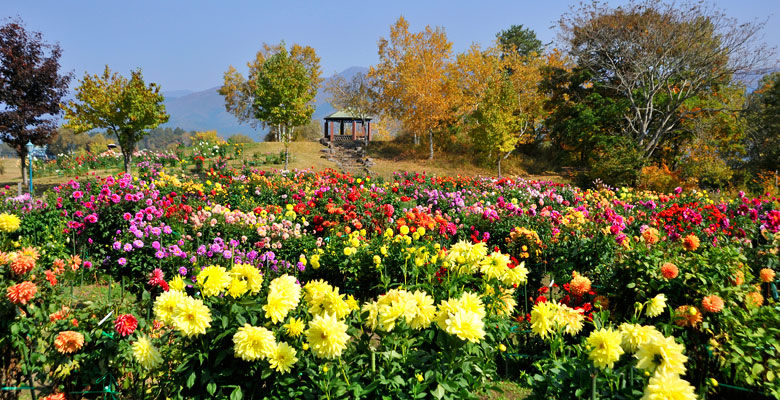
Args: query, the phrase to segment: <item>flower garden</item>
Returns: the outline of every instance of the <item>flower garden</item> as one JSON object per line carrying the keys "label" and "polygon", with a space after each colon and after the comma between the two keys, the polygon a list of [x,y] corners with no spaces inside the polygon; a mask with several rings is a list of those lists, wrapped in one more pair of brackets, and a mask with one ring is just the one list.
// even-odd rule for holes
{"label": "flower garden", "polygon": [[780,319],[775,275],[780,244],[780,204],[775,197],[715,197],[710,193],[680,190],[667,194],[604,187],[590,190],[550,182],[399,174],[390,179],[360,178],[329,171],[265,172],[248,166],[190,177],[160,168],[145,169],[136,176],[79,176],[35,199],[4,194],[0,206],[0,253],[2,397],[28,393],[37,398],[229,399],[294,398],[480,399],[497,390],[497,382],[508,381],[527,389],[529,398],[685,399],[735,396],[780,397]]}

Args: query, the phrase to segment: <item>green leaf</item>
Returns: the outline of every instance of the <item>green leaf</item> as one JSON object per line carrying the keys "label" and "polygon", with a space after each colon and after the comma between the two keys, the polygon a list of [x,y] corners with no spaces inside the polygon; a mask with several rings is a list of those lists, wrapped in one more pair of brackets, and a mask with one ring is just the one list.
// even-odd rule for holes
{"label": "green leaf", "polygon": [[187,379],[186,384],[186,385],[188,388],[192,388],[195,382],[196,378],[196,373],[193,371],[192,371]]}
{"label": "green leaf", "polygon": [[207,386],[207,392],[211,395],[213,396],[216,391],[217,387],[216,383],[212,381]]}
{"label": "green leaf", "polygon": [[757,376],[762,373],[765,369],[763,365],[758,363],[757,363],[755,364],[754,364],[751,370],[753,376]]}
{"label": "green leaf", "polygon": [[230,400],[242,400],[243,398],[243,393],[240,387],[238,385],[233,391],[230,396]]}
{"label": "green leaf", "polygon": [[440,385],[437,385],[436,390],[435,388],[432,392],[431,390],[431,395],[435,397],[436,399],[440,399],[444,397],[445,392],[444,388]]}

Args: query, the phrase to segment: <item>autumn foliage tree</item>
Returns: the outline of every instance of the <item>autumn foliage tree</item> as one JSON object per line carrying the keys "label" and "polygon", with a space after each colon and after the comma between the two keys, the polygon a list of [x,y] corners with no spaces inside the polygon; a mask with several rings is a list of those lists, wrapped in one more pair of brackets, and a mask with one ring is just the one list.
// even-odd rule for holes
{"label": "autumn foliage tree", "polygon": [[59,60],[62,53],[59,45],[44,44],[41,33],[27,31],[20,21],[14,21],[0,27],[0,139],[14,149],[21,159],[22,179],[26,182],[25,170],[27,151],[26,145],[29,141],[38,146],[51,143],[57,133],[57,123],[55,118],[60,112],[59,104],[66,92],[72,74],[60,74]]}
{"label": "autumn foliage tree", "polygon": [[66,127],[77,133],[89,132],[95,129],[105,129],[108,134],[116,136],[119,142],[123,156],[125,173],[130,173],[132,156],[136,143],[152,129],[168,121],[169,116],[166,112],[159,86],[155,83],[145,84],[140,68],[131,72],[130,80],[113,72],[112,74],[107,65],[102,75],[85,75],[76,91],[76,100],[62,106],[65,111]]}
{"label": "autumn foliage tree", "polygon": [[412,133],[415,144],[419,144],[422,136],[429,136],[429,160],[434,158],[434,135],[446,127],[455,117],[453,110],[458,101],[448,81],[448,73],[452,59],[452,44],[447,38],[443,29],[426,26],[422,32],[410,32],[408,22],[401,16],[391,28],[389,39],[381,38],[378,45],[379,63],[371,67],[368,76],[376,82],[378,106],[383,111],[400,120],[405,130]]}
{"label": "autumn foliage tree", "polygon": [[499,45],[482,50],[479,46],[474,45],[467,51],[458,55],[449,72],[449,83],[457,101],[455,106],[459,124],[468,135],[473,147],[488,160],[496,166],[501,176],[501,161],[507,158],[518,145],[535,139],[536,127],[546,118],[548,113],[544,107],[548,94],[542,91],[543,69],[553,66],[562,66],[562,57],[554,51],[544,55],[531,51],[528,55],[508,45]]}

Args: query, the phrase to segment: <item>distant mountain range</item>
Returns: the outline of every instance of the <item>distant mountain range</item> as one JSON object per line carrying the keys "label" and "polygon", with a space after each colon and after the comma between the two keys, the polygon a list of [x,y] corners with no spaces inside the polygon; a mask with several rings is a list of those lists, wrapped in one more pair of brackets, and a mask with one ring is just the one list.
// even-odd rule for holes
{"label": "distant mountain range", "polygon": [[[226,138],[239,133],[247,135],[256,140],[262,140],[266,133],[252,129],[249,125],[243,125],[231,114],[225,111],[224,98],[217,93],[219,86],[196,92],[188,90],[178,90],[164,92],[166,110],[170,116],[169,122],[162,127],[179,127],[188,131],[193,130],[201,131],[216,130],[220,136]],[[327,102],[328,94],[323,90],[330,80],[337,76],[349,79],[356,74],[361,72],[366,73],[368,68],[355,66],[347,69],[326,79],[315,98],[315,110],[312,119],[319,120],[336,110]]]}

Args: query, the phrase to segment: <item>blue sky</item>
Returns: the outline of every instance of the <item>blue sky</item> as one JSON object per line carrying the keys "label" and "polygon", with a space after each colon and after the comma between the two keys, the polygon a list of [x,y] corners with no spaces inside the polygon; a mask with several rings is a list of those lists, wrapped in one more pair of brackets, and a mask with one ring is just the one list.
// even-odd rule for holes
{"label": "blue sky", "polygon": [[[243,71],[263,42],[276,43],[283,41],[313,46],[321,58],[322,73],[327,76],[353,66],[368,66],[377,62],[377,39],[388,35],[390,25],[402,14],[408,19],[413,30],[421,30],[425,25],[442,26],[457,51],[465,50],[472,42],[489,45],[497,32],[514,24],[522,24],[535,30],[542,41],[549,42],[556,38],[554,27],[560,15],[579,0],[451,1],[428,0],[406,1],[395,0],[376,3],[365,1],[202,1],[156,0],[94,1],[4,0],[0,17],[21,16],[29,29],[42,32],[46,41],[59,42],[63,50],[62,64],[65,70],[74,71],[78,79],[86,72],[97,73],[107,64],[114,70],[126,75],[133,68],[142,67],[146,80],[159,83],[164,90],[203,90],[220,84],[223,72],[232,64]],[[768,18],[763,39],[772,46],[780,47],[780,0],[722,0],[714,3],[730,15],[744,21]]]}

